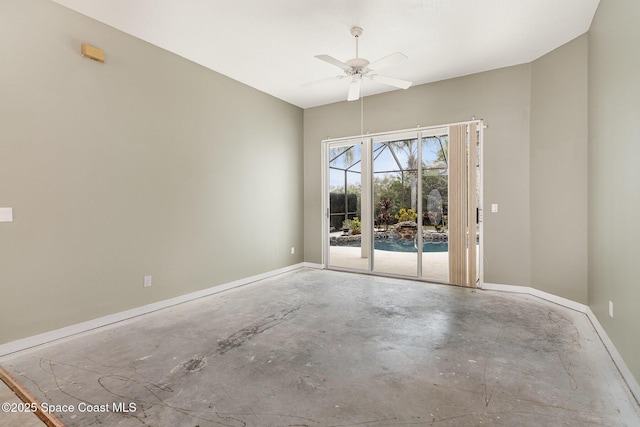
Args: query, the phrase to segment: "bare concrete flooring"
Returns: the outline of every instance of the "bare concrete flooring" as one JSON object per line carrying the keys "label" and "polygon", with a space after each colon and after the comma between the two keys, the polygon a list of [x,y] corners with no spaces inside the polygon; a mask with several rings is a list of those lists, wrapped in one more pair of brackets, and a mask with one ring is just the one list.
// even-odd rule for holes
{"label": "bare concrete flooring", "polygon": [[[67,426],[401,426],[640,426],[639,409],[586,316],[533,297],[329,271],[301,270],[170,308],[73,339],[1,360],[2,364],[40,400],[55,405],[73,405],[73,410],[59,406],[56,414]],[[4,413],[0,425],[15,425],[13,415]]]}

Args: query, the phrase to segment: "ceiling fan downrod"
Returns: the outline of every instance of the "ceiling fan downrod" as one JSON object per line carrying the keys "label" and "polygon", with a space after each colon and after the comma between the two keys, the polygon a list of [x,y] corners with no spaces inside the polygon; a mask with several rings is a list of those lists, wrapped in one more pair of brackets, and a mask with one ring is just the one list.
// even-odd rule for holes
{"label": "ceiling fan downrod", "polygon": [[361,35],[362,35],[363,31],[364,30],[360,27],[351,27],[351,34],[355,37],[356,41],[356,53],[355,58],[359,58],[359,49],[358,40]]}

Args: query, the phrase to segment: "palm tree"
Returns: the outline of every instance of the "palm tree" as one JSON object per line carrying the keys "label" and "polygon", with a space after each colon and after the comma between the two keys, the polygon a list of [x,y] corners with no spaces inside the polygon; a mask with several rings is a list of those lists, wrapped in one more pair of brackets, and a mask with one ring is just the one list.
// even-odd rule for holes
{"label": "palm tree", "polygon": [[417,210],[417,182],[418,162],[417,149],[418,145],[416,139],[411,139],[409,140],[395,141],[389,144],[389,149],[391,150],[396,149],[402,152],[406,155],[406,165],[399,165],[403,174],[408,173],[407,180],[408,178],[411,193],[410,204],[411,209]]}

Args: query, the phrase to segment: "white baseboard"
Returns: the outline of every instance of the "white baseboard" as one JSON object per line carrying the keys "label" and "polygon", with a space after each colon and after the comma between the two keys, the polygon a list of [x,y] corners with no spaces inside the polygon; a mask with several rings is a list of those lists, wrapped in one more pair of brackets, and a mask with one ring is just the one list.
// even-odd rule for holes
{"label": "white baseboard", "polygon": [[318,269],[324,269],[325,267],[323,264],[306,262],[303,262],[302,265],[304,267]]}
{"label": "white baseboard", "polygon": [[587,315],[607,349],[610,355],[635,398],[640,406],[640,385],[628,368],[615,346],[608,336],[604,329],[591,309],[588,306],[585,314]]}
{"label": "white baseboard", "polygon": [[69,326],[6,343],[0,345],[0,358],[39,346],[72,337],[120,322],[162,309],[245,285],[250,283],[269,278],[305,267],[314,267],[305,263],[300,263],[278,269],[191,293],[149,304]]}
{"label": "white baseboard", "polygon": [[530,287],[509,285],[488,283],[484,282],[479,286],[481,289],[490,290],[494,290],[504,292],[521,293],[535,296],[560,305],[586,314],[587,306],[583,304],[536,289]]}
{"label": "white baseboard", "polygon": [[640,385],[628,368],[626,364],[595,315],[592,311],[589,306],[530,287],[529,287],[488,283],[484,282],[478,287],[485,290],[492,290],[504,292],[520,293],[535,296],[540,298],[577,311],[586,315],[594,327],[615,364],[638,404],[640,405]]}

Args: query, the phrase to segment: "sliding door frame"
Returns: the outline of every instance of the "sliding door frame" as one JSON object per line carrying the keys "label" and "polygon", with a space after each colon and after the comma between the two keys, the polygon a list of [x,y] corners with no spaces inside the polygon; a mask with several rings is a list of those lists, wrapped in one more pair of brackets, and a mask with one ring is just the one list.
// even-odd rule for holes
{"label": "sliding door frame", "polygon": [[[477,268],[477,284],[482,287],[484,272],[483,264],[484,244],[483,207],[483,150],[484,142],[483,131],[485,127],[483,121],[473,118],[472,120],[438,125],[375,133],[339,138],[332,138],[323,140],[322,155],[322,227],[323,257],[322,262],[323,268],[336,270],[349,271],[380,276],[408,278],[428,282],[438,282],[431,279],[422,277],[422,251],[423,237],[420,231],[417,235],[417,276],[408,276],[389,273],[375,272],[373,221],[374,216],[373,183],[373,139],[378,136],[387,136],[397,134],[415,133],[417,139],[418,171],[417,194],[422,198],[422,136],[444,128],[449,132],[450,127],[460,125],[467,125],[467,131],[472,127],[468,126],[474,123],[478,137],[477,141],[479,158],[477,160],[479,169],[477,186],[478,208],[478,227],[479,242]],[[332,145],[349,144],[358,141],[368,148],[361,150],[363,164],[361,181],[363,189],[361,196],[363,217],[366,209],[369,220],[367,234],[370,238],[363,239],[362,244],[368,244],[368,270],[362,270],[331,266],[329,257],[330,245],[329,220],[330,216],[329,197],[329,150]],[[421,231],[423,214],[422,202],[417,204],[418,224]],[[475,242],[475,236],[468,236],[469,243]],[[475,137],[468,140],[473,141]]]}

